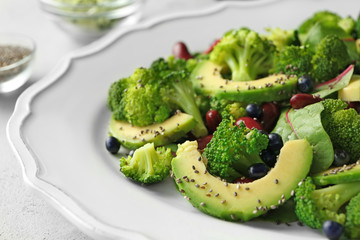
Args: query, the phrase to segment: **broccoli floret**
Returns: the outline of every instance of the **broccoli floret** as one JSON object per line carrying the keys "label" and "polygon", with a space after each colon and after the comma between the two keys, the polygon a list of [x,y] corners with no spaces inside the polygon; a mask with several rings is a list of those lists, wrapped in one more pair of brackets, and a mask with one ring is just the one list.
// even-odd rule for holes
{"label": "broccoli floret", "polygon": [[300,42],[298,38],[298,34],[297,30],[286,30],[276,27],[274,28],[268,28],[265,30],[269,33],[265,35],[266,39],[273,43],[276,47],[278,51],[281,51],[285,46],[296,45],[296,46],[300,45]]}
{"label": "broccoli floret", "polygon": [[313,57],[311,62],[313,66],[312,75],[316,82],[322,82],[327,81],[335,77],[347,67],[352,62],[347,52],[347,49],[343,41],[338,37],[334,35],[329,35],[324,38],[321,41],[318,45],[316,49],[315,55]]}
{"label": "broccoli floret", "polygon": [[235,179],[243,175],[248,175],[248,167],[256,163],[263,163],[259,156],[260,151],[267,147],[268,139],[266,135],[260,133],[255,129],[251,130],[247,128],[243,122],[238,127],[233,125],[231,121],[224,119],[219,125],[213,135],[213,137],[205,149],[203,153],[207,160],[207,168],[210,173],[223,179],[231,183]]}
{"label": "broccoli floret", "polygon": [[148,184],[156,183],[161,181],[167,177],[169,173],[171,166],[171,161],[173,157],[170,148],[161,147],[155,148],[153,143],[148,143],[135,151],[132,157],[129,155],[127,158],[123,157],[120,160],[120,167],[121,171],[126,177],[138,182]]}
{"label": "broccoli floret", "polygon": [[346,207],[346,218],[344,231],[346,236],[351,239],[360,239],[360,194],[358,194],[358,195],[352,198],[349,203]]}
{"label": "broccoli floret", "polygon": [[301,222],[312,228],[321,229],[323,223],[327,220],[335,221],[341,224],[345,224],[345,214],[340,211],[341,207],[360,192],[360,184],[356,182],[339,184],[323,188],[317,189],[311,178],[307,177],[295,190],[295,212]]}
{"label": "broccoli floret", "polygon": [[311,50],[305,46],[287,46],[278,54],[280,55],[276,58],[276,62],[273,71],[278,73],[281,72],[285,74],[301,76],[306,75],[310,75],[312,68],[311,62],[313,55]]}
{"label": "broccoli floret", "polygon": [[170,58],[168,62],[162,59],[153,62],[150,68],[138,68],[130,77],[120,80],[112,85],[109,91],[108,100],[109,109],[113,112],[115,120],[124,120],[136,126],[146,126],[155,123],[161,123],[171,116],[171,113],[176,111],[177,109],[181,109],[195,118],[197,124],[193,131],[194,135],[198,137],[207,135],[207,130],[204,124],[198,107],[195,101],[195,95],[189,75],[194,63],[189,64],[186,60]]}
{"label": "broccoli floret", "polygon": [[332,142],[335,149],[342,149],[346,151],[350,156],[352,163],[360,159],[360,117],[354,108],[349,109],[345,109],[347,106],[346,102],[338,99],[327,99],[322,102],[324,106],[324,110],[321,115],[322,119],[322,123],[325,130],[328,134]]}
{"label": "broccoli floret", "polygon": [[247,114],[244,104],[238,102],[234,102],[225,106],[225,107],[221,113],[222,119],[228,119],[232,121],[236,121],[238,118],[246,116]]}
{"label": "broccoli floret", "polygon": [[267,40],[260,37],[258,33],[247,28],[240,28],[242,29],[235,30],[225,33],[218,44],[214,48],[210,54],[210,60],[220,65],[228,67],[231,71],[231,79],[235,81],[250,81],[255,79],[262,75],[266,75],[273,66],[273,61],[276,49],[274,45]]}
{"label": "broccoli floret", "polygon": [[241,117],[246,116],[246,109],[245,111],[246,104],[238,102],[234,102],[229,100],[223,99],[219,99],[213,96],[210,100],[210,108],[217,111],[221,114],[222,118],[223,119],[227,119],[232,121],[236,120]]}
{"label": "broccoli floret", "polygon": [[160,59],[152,63],[151,69],[158,74],[157,81],[157,87],[164,102],[173,104],[178,107],[179,107],[185,112],[193,116],[196,121],[196,125],[192,132],[196,137],[199,137],[207,135],[207,129],[203,121],[202,116],[196,102],[195,95],[189,76],[190,72],[186,70],[186,63],[184,60],[180,59],[172,63],[167,63],[164,59]]}

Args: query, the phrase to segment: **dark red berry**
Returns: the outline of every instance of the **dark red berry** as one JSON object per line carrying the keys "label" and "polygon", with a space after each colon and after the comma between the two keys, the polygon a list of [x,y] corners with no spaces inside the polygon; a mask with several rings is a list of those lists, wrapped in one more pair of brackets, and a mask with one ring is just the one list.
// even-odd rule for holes
{"label": "dark red berry", "polygon": [[189,52],[185,43],[181,42],[177,42],[173,47],[172,51],[175,58],[178,58],[186,60],[193,58],[191,54]]}
{"label": "dark red berry", "polygon": [[263,114],[262,112],[261,122],[263,126],[265,131],[270,132],[274,127],[280,114],[279,111],[278,105],[274,103],[269,102],[267,103],[262,104],[262,108]]}
{"label": "dark red berry", "polygon": [[253,182],[253,179],[244,177],[241,177],[236,179],[235,178],[234,183],[243,184]]}
{"label": "dark red berry", "polygon": [[222,118],[220,114],[215,110],[209,110],[206,114],[206,123],[208,128],[210,132],[210,133],[214,132],[222,120]]}
{"label": "dark red berry", "polygon": [[291,97],[290,102],[292,108],[297,109],[303,108],[309,105],[322,101],[322,99],[313,95],[309,94],[299,93],[301,94],[296,94]]}
{"label": "dark red berry", "polygon": [[212,43],[210,47],[203,53],[208,54],[213,50],[213,49],[220,41],[222,39],[218,39],[213,43]]}
{"label": "dark red berry", "polygon": [[248,117],[240,117],[240,118],[236,120],[235,125],[239,126],[241,122],[244,122],[245,126],[250,129],[251,129],[255,128],[259,130],[263,130],[263,128],[260,123],[253,119],[254,118]]}
{"label": "dark red berry", "polygon": [[347,102],[348,106],[348,108],[354,108],[359,114],[360,112],[360,103],[359,101],[355,101],[353,102]]}
{"label": "dark red berry", "polygon": [[203,137],[196,140],[198,144],[198,149],[201,150],[205,149],[205,148],[210,141],[212,139],[213,135],[209,135],[204,137]]}

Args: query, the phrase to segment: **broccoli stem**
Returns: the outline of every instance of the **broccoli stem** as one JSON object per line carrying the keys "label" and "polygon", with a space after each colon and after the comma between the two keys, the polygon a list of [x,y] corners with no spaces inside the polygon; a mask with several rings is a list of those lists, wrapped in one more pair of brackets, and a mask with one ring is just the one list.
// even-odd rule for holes
{"label": "broccoli stem", "polygon": [[181,107],[183,111],[193,116],[196,122],[195,128],[191,131],[195,136],[196,137],[200,137],[208,135],[208,131],[202,119],[202,117],[198,107],[197,106],[195,100],[195,95],[193,91],[191,85],[189,88],[189,83],[186,81],[179,81],[173,84],[173,86],[175,90],[174,94],[170,94],[169,98],[172,102]]}
{"label": "broccoli stem", "polygon": [[315,190],[313,193],[313,198],[315,202],[319,200],[318,206],[322,206],[324,203],[324,199],[326,202],[326,209],[336,212],[348,201],[359,193],[360,193],[360,184],[357,182],[353,182],[351,183],[347,183],[339,184],[324,188]]}

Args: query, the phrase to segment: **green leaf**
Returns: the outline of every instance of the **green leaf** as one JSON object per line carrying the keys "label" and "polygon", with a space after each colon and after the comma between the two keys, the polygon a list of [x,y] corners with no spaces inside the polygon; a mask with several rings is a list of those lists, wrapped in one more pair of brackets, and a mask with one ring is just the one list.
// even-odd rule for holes
{"label": "green leaf", "polygon": [[324,109],[323,104],[319,102],[298,110],[291,109],[287,111],[282,112],[277,125],[273,131],[281,135],[284,142],[289,141],[287,140],[298,138],[303,139],[307,139],[312,146],[314,151],[314,156],[313,163],[311,167],[311,172],[316,173],[328,169],[332,164],[334,157],[333,147],[330,138],[322,126],[321,117],[321,113]]}
{"label": "green leaf", "polygon": [[323,98],[347,86],[349,83],[352,77],[354,71],[354,67],[355,66],[351,65],[350,66],[335,78],[331,80],[318,85],[314,88],[318,91],[314,93],[312,94],[314,95]]}

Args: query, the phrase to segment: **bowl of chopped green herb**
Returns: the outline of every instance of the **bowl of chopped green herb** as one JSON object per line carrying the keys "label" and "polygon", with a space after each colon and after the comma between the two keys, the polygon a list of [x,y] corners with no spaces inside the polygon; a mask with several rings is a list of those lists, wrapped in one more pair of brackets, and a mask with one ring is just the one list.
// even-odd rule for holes
{"label": "bowl of chopped green herb", "polygon": [[120,25],[124,25],[137,22],[141,15],[139,10],[142,5],[143,0],[40,0],[40,6],[57,25],[74,37],[81,40],[94,39],[99,37],[105,34],[116,26]]}
{"label": "bowl of chopped green herb", "polygon": [[16,34],[1,34],[0,39],[0,93],[4,93],[13,91],[17,89],[23,85],[29,78],[31,74],[32,69],[32,65],[36,46],[34,42],[31,38],[24,36]]}

